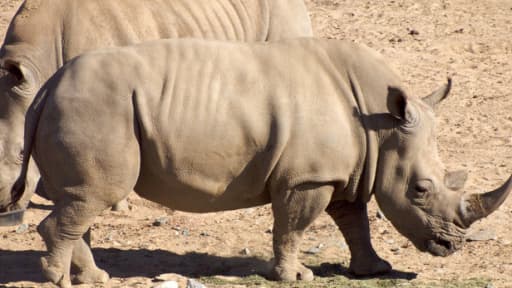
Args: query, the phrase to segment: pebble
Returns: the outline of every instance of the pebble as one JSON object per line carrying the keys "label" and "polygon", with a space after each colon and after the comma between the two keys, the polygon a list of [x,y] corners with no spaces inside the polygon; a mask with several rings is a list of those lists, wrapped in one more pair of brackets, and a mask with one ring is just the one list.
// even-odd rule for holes
{"label": "pebble", "polygon": [[152,287],[155,288],[179,288],[179,286],[177,282],[175,281],[166,281]]}
{"label": "pebble", "polygon": [[480,241],[497,240],[497,236],[495,232],[495,231],[489,229],[485,229],[483,230],[475,231],[468,233],[467,237],[466,238],[467,241]]}
{"label": "pebble", "polygon": [[232,282],[241,280],[242,278],[235,276],[216,275],[213,277],[222,281],[231,282]]}
{"label": "pebble", "polygon": [[[152,288],[161,288],[178,287],[183,288],[181,287],[186,287],[188,280],[187,278],[181,275],[173,273],[164,273],[166,274],[161,274],[155,277],[154,280],[158,281],[162,281],[164,282],[158,284],[161,285],[172,285],[170,286],[158,286],[158,285]],[[176,286],[171,286],[173,285],[172,283],[174,282]]]}
{"label": "pebble", "polygon": [[388,244],[394,244],[395,241],[392,239],[391,238],[383,240]]}
{"label": "pebble", "polygon": [[169,219],[168,217],[158,217],[160,218],[156,218],[152,224],[154,226],[162,226],[168,223]]}
{"label": "pebble", "polygon": [[385,234],[387,234],[390,232],[388,230],[384,228],[380,228],[378,232],[380,232],[378,233],[383,235]]}
{"label": "pebble", "polygon": [[495,286],[491,283],[490,282],[486,284],[485,287],[486,288],[495,288]]}
{"label": "pebble", "polygon": [[16,233],[20,234],[25,232],[27,231],[29,227],[28,224],[24,223],[20,225],[16,228]]}
{"label": "pebble", "polygon": [[379,219],[386,220],[386,218],[382,211],[379,209],[378,209],[376,213],[376,217]]}
{"label": "pebble", "polygon": [[182,235],[185,236],[189,236],[189,230],[187,229],[183,229],[182,231]]}
{"label": "pebble", "polygon": [[304,252],[307,254],[312,254],[310,255],[318,254],[325,245],[321,243],[321,244],[318,245],[310,248],[306,251]]}
{"label": "pebble", "polygon": [[203,236],[206,237],[210,235],[206,232],[202,232],[201,231],[200,236]]}
{"label": "pebble", "polygon": [[240,252],[240,254],[245,255],[250,255],[250,250],[247,248],[243,248]]}
{"label": "pebble", "polygon": [[187,282],[187,286],[185,287],[190,288],[206,288],[206,286],[196,280],[192,279],[188,279]]}

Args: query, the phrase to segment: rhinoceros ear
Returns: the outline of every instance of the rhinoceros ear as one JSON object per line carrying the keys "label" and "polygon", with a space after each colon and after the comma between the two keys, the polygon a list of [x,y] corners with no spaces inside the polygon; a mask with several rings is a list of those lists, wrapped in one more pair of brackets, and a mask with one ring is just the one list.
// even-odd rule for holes
{"label": "rhinoceros ear", "polygon": [[452,81],[450,77],[447,80],[447,84],[446,84],[429,95],[422,98],[423,101],[434,109],[438,103],[439,103],[447,97],[451,89]]}
{"label": "rhinoceros ear", "polygon": [[24,65],[18,61],[12,60],[7,60],[3,63],[2,68],[3,70],[7,71],[10,75],[14,77],[18,83],[18,85],[26,85],[31,84],[34,82],[34,78],[30,70]]}
{"label": "rhinoceros ear", "polygon": [[408,123],[414,123],[417,121],[417,117],[416,112],[412,106],[408,104],[408,100],[406,94],[400,88],[394,87],[388,87],[388,92],[387,105],[390,112],[393,116]]}
{"label": "rhinoceros ear", "polygon": [[7,71],[7,74],[12,77],[13,77],[16,84],[14,85],[22,91],[29,93],[33,92],[32,90],[37,87],[35,75],[30,69],[19,61],[11,60],[5,60],[2,66],[2,69]]}
{"label": "rhinoceros ear", "polygon": [[407,104],[407,100],[405,94],[400,88],[394,87],[388,87],[388,91],[387,104],[389,110],[392,115],[399,119],[404,119],[406,114],[405,112]]}

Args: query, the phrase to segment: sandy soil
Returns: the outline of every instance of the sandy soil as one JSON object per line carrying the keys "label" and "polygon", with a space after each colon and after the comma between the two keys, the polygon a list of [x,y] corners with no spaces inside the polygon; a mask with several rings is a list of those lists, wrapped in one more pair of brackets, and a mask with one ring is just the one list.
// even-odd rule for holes
{"label": "sandy soil", "polygon": [[[497,186],[512,173],[512,95],[510,81],[512,77],[512,1],[508,0],[414,0],[359,1],[337,0],[307,0],[316,35],[320,37],[347,39],[366,44],[380,51],[400,73],[411,92],[420,95],[425,95],[445,81],[447,76],[453,76],[454,86],[452,94],[438,110],[438,134],[440,153],[448,169],[467,169],[470,174],[466,190],[482,192]],[[131,195],[129,200],[132,208],[129,212],[106,212],[96,220],[93,230],[93,246],[97,264],[108,270],[113,278],[106,287],[146,287],[154,285],[151,281],[157,274],[172,272],[191,277],[220,274],[244,276],[262,272],[271,254],[271,234],[267,232],[273,223],[268,206],[222,213],[196,215],[171,211]],[[483,229],[497,234],[495,240],[468,243],[463,250],[447,258],[438,258],[419,252],[385,220],[376,217],[376,206],[373,200],[370,206],[372,239],[378,253],[392,263],[398,278],[413,278],[412,282],[482,278],[487,279],[497,287],[512,287],[512,200],[508,201],[491,217],[474,225],[474,231]],[[17,227],[0,227],[0,286],[15,287],[50,287],[39,273],[38,260],[45,248],[34,227],[48,213],[49,203],[35,199],[37,209],[28,210],[26,217],[28,230],[15,232]],[[302,254],[302,259],[313,266],[322,263],[341,263],[342,269],[348,265],[349,252],[334,224],[327,216],[323,215],[306,234],[302,251],[323,244],[321,251],[314,255]],[[6,27],[21,0],[0,0],[0,38],[4,35]],[[166,217],[167,222],[160,226],[151,225],[158,217]],[[249,248],[249,255],[240,252],[245,248]]]}

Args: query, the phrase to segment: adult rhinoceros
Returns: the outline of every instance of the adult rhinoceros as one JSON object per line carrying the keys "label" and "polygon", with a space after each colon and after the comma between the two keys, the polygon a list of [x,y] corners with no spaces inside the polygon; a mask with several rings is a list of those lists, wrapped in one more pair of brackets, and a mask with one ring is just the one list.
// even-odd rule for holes
{"label": "adult rhinoceros", "polygon": [[[90,254],[90,250],[80,238],[101,211],[125,197],[132,189],[145,198],[178,210],[194,212],[208,212],[235,209],[271,203],[274,216],[274,243],[275,264],[270,275],[279,280],[312,280],[313,273],[297,260],[297,251],[304,231],[324,209],[333,217],[346,239],[352,254],[350,269],[357,274],[369,274],[387,271],[392,267],[371,248],[365,204],[373,193],[384,213],[398,230],[412,241],[418,249],[445,257],[462,246],[466,228],[478,219],[487,216],[501,204],[512,188],[511,180],[497,190],[489,193],[464,195],[446,188],[443,182],[444,172],[436,151],[433,109],[425,103],[433,103],[447,96],[449,84],[423,100],[406,95],[396,75],[375,52],[363,46],[335,40],[296,39],[268,44],[228,43],[188,39],[159,41],[136,46],[90,53],[77,58],[57,72],[40,91],[27,114],[22,172],[13,189],[14,198],[21,198],[31,151],[41,172],[44,189],[57,199],[54,211],[40,224],[39,231],[48,246],[49,255],[42,259],[44,273],[48,279],[64,287],[70,286],[70,258]],[[106,273],[97,268],[91,257],[81,262],[79,279],[107,280]]]}
{"label": "adult rhinoceros", "polygon": [[[263,41],[290,37],[311,36],[312,32],[310,21],[303,0],[126,0],[89,0],[85,1],[65,0],[61,1],[39,0],[27,0],[22,5],[9,26],[0,55],[0,210],[14,210],[25,207],[33,193],[27,193],[24,199],[15,206],[6,207],[10,202],[10,188],[19,169],[24,115],[28,106],[43,83],[66,62],[83,52],[103,47],[126,45],[153,39],[184,37],[199,37],[226,40]],[[31,192],[39,176],[35,167],[28,178]]]}

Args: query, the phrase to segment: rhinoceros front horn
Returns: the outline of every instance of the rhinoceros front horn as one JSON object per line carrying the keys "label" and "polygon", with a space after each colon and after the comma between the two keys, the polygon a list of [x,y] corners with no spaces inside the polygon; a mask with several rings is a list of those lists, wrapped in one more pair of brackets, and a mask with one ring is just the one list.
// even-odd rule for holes
{"label": "rhinoceros front horn", "polygon": [[422,100],[427,104],[433,108],[440,102],[447,97],[451,89],[452,82],[451,78],[448,78],[446,84],[430,94],[430,95],[423,97]]}
{"label": "rhinoceros front horn", "polygon": [[481,194],[471,194],[463,197],[460,206],[461,219],[464,226],[468,227],[474,222],[487,216],[496,210],[505,200],[509,194],[512,190],[512,175],[506,183],[499,188],[493,191]]}

